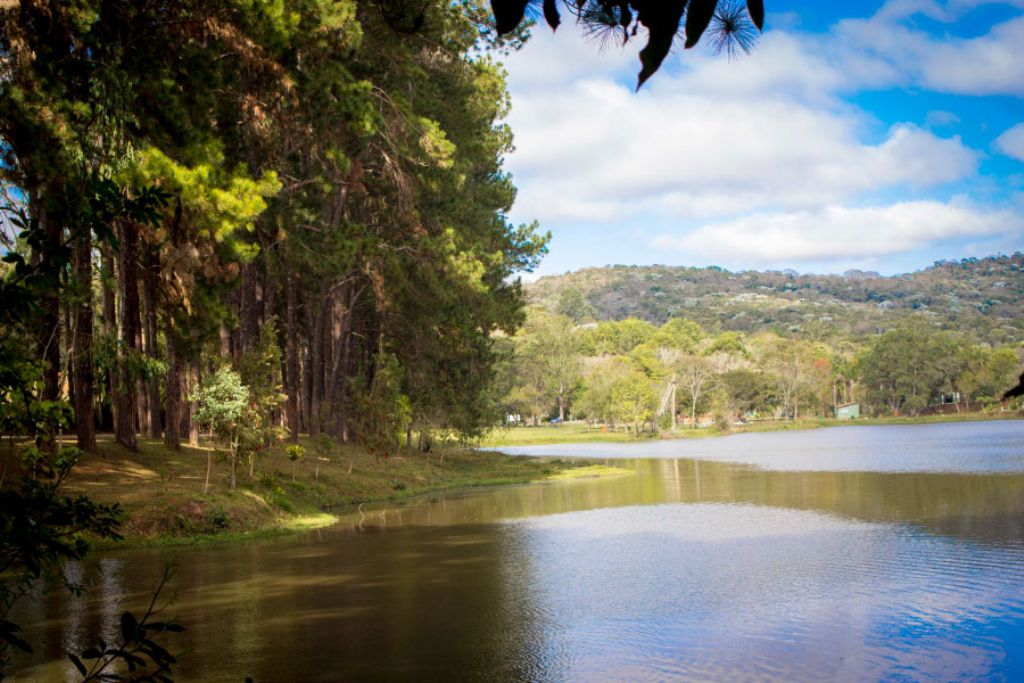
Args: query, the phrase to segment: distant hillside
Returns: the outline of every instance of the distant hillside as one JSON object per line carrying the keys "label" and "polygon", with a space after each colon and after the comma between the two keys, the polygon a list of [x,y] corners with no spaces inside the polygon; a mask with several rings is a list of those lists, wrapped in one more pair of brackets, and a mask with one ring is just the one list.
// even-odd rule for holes
{"label": "distant hillside", "polygon": [[849,271],[841,275],[800,275],[792,271],[732,272],[716,267],[620,266],[590,268],[558,276],[544,277],[526,287],[531,302],[553,310],[578,297],[572,290],[577,290],[589,306],[589,314],[597,320],[620,319],[632,316],[660,324],[671,317],[691,318],[707,328],[751,332],[765,330],[816,337],[863,335],[891,328],[911,314],[927,316],[943,328],[972,332],[981,340],[1000,345],[1024,341],[1024,254],[939,262],[916,273],[885,277],[873,272]]}

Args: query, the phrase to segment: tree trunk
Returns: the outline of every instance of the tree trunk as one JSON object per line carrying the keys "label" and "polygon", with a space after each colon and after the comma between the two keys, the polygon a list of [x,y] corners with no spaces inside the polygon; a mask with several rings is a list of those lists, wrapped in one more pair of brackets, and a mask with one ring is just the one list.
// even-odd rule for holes
{"label": "tree trunk", "polygon": [[[157,284],[159,276],[159,261],[153,249],[147,246],[146,251],[143,281],[144,334],[144,349],[147,356],[154,360],[158,360],[157,335]],[[162,431],[160,402],[159,379],[155,376],[145,382],[145,388],[147,397],[145,423],[147,436],[154,439],[160,438]]]}
{"label": "tree trunk", "polygon": [[84,451],[94,453],[97,449],[93,411],[94,395],[92,281],[92,245],[91,232],[86,230],[76,245],[74,257],[76,274],[81,291],[81,295],[76,307],[73,349],[73,376],[77,447]]}
{"label": "tree trunk", "polygon": [[213,451],[212,449],[208,451],[207,466],[204,487],[204,494],[207,494],[209,490],[210,474],[211,476],[213,461]]}
{"label": "tree trunk", "polygon": [[[143,305],[145,312],[145,354],[156,360],[160,358],[160,351],[157,345],[157,289],[160,278],[160,262],[155,251],[151,248],[146,248],[144,277],[142,284]],[[148,414],[146,418],[147,434],[151,438],[160,438],[163,427],[160,417],[160,379],[156,377],[146,381],[147,404]]]}
{"label": "tree trunk", "polygon": [[[49,401],[57,401],[60,397],[60,310],[57,280],[59,273],[48,248],[55,249],[60,243],[62,235],[62,228],[57,222],[49,219],[46,209],[42,205],[37,193],[28,206],[46,237],[44,250],[33,250],[32,261],[41,268],[46,275],[54,279],[53,285],[40,293],[39,304],[40,310],[34,329],[37,357],[43,362],[43,385],[41,399]],[[57,442],[51,441],[43,445],[46,449],[55,451]]]}
{"label": "tree trunk", "polygon": [[[199,424],[196,415],[198,411],[198,403],[194,398],[190,401],[189,410],[189,446],[196,447],[200,446],[199,435]],[[193,362],[191,377],[191,396],[195,396],[201,381],[201,366],[200,361],[197,357]]]}
{"label": "tree trunk", "polygon": [[303,357],[301,380],[300,429],[312,434],[312,402],[314,378],[313,361],[313,350],[315,346],[314,336],[316,328],[314,306],[307,304],[302,305],[305,322],[305,328],[302,337]]}
{"label": "tree trunk", "polygon": [[236,353],[251,351],[256,347],[259,335],[259,303],[257,295],[257,262],[254,261],[243,265],[241,281],[239,292],[239,326],[237,334],[238,341]]}
{"label": "tree trunk", "polygon": [[118,407],[117,413],[119,420],[115,427],[115,437],[118,443],[133,451],[137,449],[136,432],[136,423],[138,402],[136,395],[136,377],[131,366],[136,351],[139,326],[138,266],[137,259],[138,227],[130,221],[121,223],[121,248],[119,256],[119,269],[118,288],[120,308],[121,340],[123,351],[119,353],[119,380],[115,397]]}
{"label": "tree trunk", "polygon": [[[101,283],[103,306],[103,325],[104,335],[108,344],[113,343],[117,336],[116,302],[114,284],[116,280],[115,263],[112,248],[108,242],[101,246],[102,260],[102,270]],[[115,433],[119,423],[116,386],[116,370],[112,366],[105,369],[104,382],[111,407],[111,417]]]}
{"label": "tree trunk", "polygon": [[326,321],[328,309],[326,302],[326,294],[321,286],[321,296],[317,306],[319,313],[315,321],[315,325],[312,331],[313,337],[312,360],[312,379],[310,409],[310,435],[316,435],[321,432],[321,417],[324,392],[325,341],[327,325]]}
{"label": "tree trunk", "polygon": [[264,273],[261,290],[262,292],[261,319],[263,324],[269,322],[275,318],[276,312],[278,289],[278,282],[276,272],[280,269],[273,266],[276,262],[271,260],[269,253],[266,258]]}
{"label": "tree trunk", "polygon": [[180,450],[181,406],[181,371],[173,326],[169,323],[166,332],[166,353],[167,365],[166,388],[166,425],[164,431],[164,444],[172,450]]}
{"label": "tree trunk", "polygon": [[672,377],[671,400],[671,428],[673,432],[677,430],[677,416],[676,397],[677,381],[676,376],[674,373]]}
{"label": "tree trunk", "polygon": [[289,274],[286,281],[286,357],[285,390],[287,397],[287,401],[285,409],[286,423],[291,443],[297,443],[299,436],[299,412],[298,408],[299,398],[298,325],[297,298],[296,294],[297,282],[294,275]]}

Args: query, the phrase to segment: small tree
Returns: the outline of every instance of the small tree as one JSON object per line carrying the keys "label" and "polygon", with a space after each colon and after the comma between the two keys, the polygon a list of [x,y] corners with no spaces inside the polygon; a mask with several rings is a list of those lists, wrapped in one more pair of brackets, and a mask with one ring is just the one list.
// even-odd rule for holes
{"label": "small tree", "polygon": [[[320,463],[322,461],[330,462],[330,454],[335,445],[334,440],[327,434],[323,432],[313,438],[313,444],[317,454],[314,479],[318,482]],[[351,474],[354,462],[351,458],[348,468],[348,473]]]}
{"label": "small tree", "polygon": [[[223,367],[205,379],[198,389],[194,398],[198,405],[196,419],[202,424],[208,425],[217,439],[227,443],[230,449],[231,481],[231,489],[235,489],[239,442],[242,430],[241,419],[248,406],[249,400],[249,390],[241,381],[239,374],[228,367]],[[212,468],[212,452],[209,453],[204,493],[208,492],[210,475]]]}
{"label": "small tree", "polygon": [[292,480],[295,481],[295,469],[297,461],[303,458],[305,454],[305,450],[303,446],[298,444],[288,445],[286,449],[286,453],[292,464]]}

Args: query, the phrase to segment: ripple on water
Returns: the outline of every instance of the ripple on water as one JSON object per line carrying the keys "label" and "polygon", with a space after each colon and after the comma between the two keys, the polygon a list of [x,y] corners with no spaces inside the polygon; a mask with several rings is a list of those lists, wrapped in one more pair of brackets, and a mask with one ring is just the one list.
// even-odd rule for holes
{"label": "ripple on water", "polygon": [[1019,547],[993,547],[928,535],[908,526],[863,523],[811,512],[742,505],[673,504],[588,511],[510,522],[509,526],[531,568],[508,573],[509,595],[528,596],[536,628],[529,651],[560,659],[540,669],[560,672],[555,678],[579,680],[837,680],[1020,679],[1024,674],[1021,646],[1024,642],[1024,555]]}

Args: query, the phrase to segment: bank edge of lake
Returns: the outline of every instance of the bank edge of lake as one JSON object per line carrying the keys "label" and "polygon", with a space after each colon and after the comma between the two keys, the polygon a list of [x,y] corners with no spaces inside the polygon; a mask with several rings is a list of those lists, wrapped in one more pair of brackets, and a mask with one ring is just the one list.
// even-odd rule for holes
{"label": "bank edge of lake", "polygon": [[797,431],[835,427],[931,424],[936,423],[1024,419],[1024,411],[993,413],[969,413],[912,417],[908,416],[860,418],[855,420],[838,420],[830,418],[749,423],[745,425],[734,425],[725,430],[712,427],[700,429],[681,428],[675,432],[643,433],[639,436],[621,431],[601,430],[575,424],[517,427],[505,430],[497,430],[482,441],[481,446],[498,449],[504,446],[519,446],[550,445],[591,442],[595,443],[640,442],[654,440],[676,440],[720,437],[753,432]]}
{"label": "bank edge of lake", "polygon": [[[588,461],[511,457],[498,453],[462,448],[437,449],[429,453],[403,449],[396,455],[383,460],[356,446],[340,446],[318,456],[313,444],[304,440],[305,456],[293,464],[281,448],[269,449],[258,457],[250,480],[247,465],[239,465],[237,488],[230,490],[230,470],[223,454],[204,447],[170,451],[158,440],[140,439],[138,451],[134,453],[101,436],[98,454],[84,454],[62,489],[66,495],[84,494],[101,503],[119,503],[124,513],[120,542],[92,539],[94,549],[108,549],[240,541],[295,533],[334,525],[340,516],[362,505],[402,505],[425,494],[489,486],[525,484],[558,477],[569,470],[580,469],[579,476],[602,476],[615,473],[588,471]],[[209,453],[215,453],[209,493],[203,491]]]}

